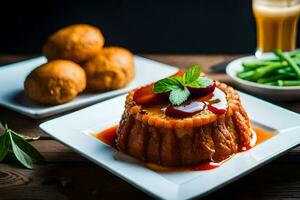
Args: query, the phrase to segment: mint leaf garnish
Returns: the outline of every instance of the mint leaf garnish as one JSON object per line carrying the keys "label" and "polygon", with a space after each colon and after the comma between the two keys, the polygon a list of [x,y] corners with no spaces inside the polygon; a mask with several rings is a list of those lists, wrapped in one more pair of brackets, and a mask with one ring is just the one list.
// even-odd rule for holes
{"label": "mint leaf garnish", "polygon": [[44,162],[44,157],[29,143],[25,140],[35,140],[39,138],[35,137],[30,137],[21,135],[8,128],[6,124],[5,126],[2,135],[0,135],[0,162],[7,158],[19,164],[20,164],[29,169],[33,169],[33,160],[42,162],[43,160]]}
{"label": "mint leaf garnish", "polygon": [[204,77],[199,77],[198,79],[186,85],[189,87],[194,88],[205,88],[213,84],[214,81],[211,79]]}
{"label": "mint leaf garnish", "polygon": [[190,94],[189,90],[185,87],[183,89],[177,88],[179,89],[172,90],[169,97],[170,102],[174,105],[179,105],[186,101],[188,98]]}
{"label": "mint leaf garnish", "polygon": [[200,77],[201,73],[201,68],[198,66],[193,66],[189,68],[188,68],[185,73],[181,76],[172,76],[161,80],[155,83],[154,86],[153,91],[156,93],[163,93],[170,92],[169,98],[170,102],[174,105],[178,105],[186,101],[190,95],[188,88],[205,88],[213,84],[214,80],[204,77]]}
{"label": "mint leaf garnish", "polygon": [[177,89],[182,87],[179,79],[177,78],[179,77],[170,77],[163,79],[154,84],[154,88],[153,89],[155,93],[163,93],[168,92],[172,90]]}
{"label": "mint leaf garnish", "polygon": [[184,83],[186,84],[191,83],[197,80],[200,75],[201,71],[201,68],[198,66],[193,66],[188,68],[183,76]]}
{"label": "mint leaf garnish", "polygon": [[170,78],[177,80],[175,81],[179,81],[177,82],[181,85],[179,86],[184,86],[184,81],[182,76],[176,75],[177,76],[173,76]]}

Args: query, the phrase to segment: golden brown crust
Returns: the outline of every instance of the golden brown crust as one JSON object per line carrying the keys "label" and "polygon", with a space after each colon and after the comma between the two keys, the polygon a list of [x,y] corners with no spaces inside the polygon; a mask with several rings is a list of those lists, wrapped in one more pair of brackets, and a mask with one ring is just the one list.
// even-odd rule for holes
{"label": "golden brown crust", "polygon": [[63,59],[70,60],[75,62],[80,63],[97,54],[102,48],[104,44],[104,38],[100,30],[94,26],[82,24],[76,24],[74,25],[68,26],[57,31],[49,37],[43,47],[43,53],[47,58],[48,60]]}
{"label": "golden brown crust", "polygon": [[106,91],[123,88],[133,79],[134,75],[134,59],[132,53],[126,49],[119,47],[104,47],[102,51],[95,56],[84,63],[83,67],[86,72],[88,80],[88,86],[91,90],[99,92]]}
{"label": "golden brown crust", "polygon": [[252,133],[250,127],[250,121],[244,109],[241,104],[239,95],[230,87],[222,83],[217,83],[217,87],[223,91],[226,95],[228,106],[227,112],[221,115],[217,115],[208,111],[200,115],[196,115],[187,118],[179,119],[168,117],[163,117],[143,110],[142,106],[137,105],[133,100],[133,94],[135,90],[131,92],[127,95],[124,112],[117,132],[116,145],[119,150],[144,161],[167,166],[180,166],[195,165],[205,161],[213,160],[217,161],[225,159],[237,152],[239,147],[250,143],[252,137]]}
{"label": "golden brown crust", "polygon": [[52,105],[61,104],[69,101],[76,97],[78,93],[82,92],[86,87],[86,78],[84,70],[77,64],[71,61],[63,60],[55,60],[48,63],[42,65],[31,72],[27,77],[24,84],[25,94],[27,96],[38,103]]}

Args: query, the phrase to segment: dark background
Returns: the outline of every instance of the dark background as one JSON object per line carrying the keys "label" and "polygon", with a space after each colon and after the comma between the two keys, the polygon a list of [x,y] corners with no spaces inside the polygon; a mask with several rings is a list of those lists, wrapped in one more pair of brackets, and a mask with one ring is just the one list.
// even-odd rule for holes
{"label": "dark background", "polygon": [[187,1],[148,1],[110,0],[78,1],[64,0],[25,1],[8,0],[1,6],[0,19],[1,24],[0,39],[0,53],[40,53],[42,45],[50,34],[60,28],[70,24],[79,23],[87,23],[100,27],[106,39],[106,45],[120,45],[128,48],[137,53],[216,53],[252,53],[256,46],[255,23],[252,13],[251,6],[251,0],[235,0],[217,1],[209,0]]}

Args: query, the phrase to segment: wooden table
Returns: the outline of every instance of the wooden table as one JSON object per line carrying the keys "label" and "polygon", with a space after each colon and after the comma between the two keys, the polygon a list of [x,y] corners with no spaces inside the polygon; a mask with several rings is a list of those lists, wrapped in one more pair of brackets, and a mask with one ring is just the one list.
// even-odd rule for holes
{"label": "wooden table", "polygon": [[[34,120],[0,106],[0,121],[6,123],[18,132],[25,135],[41,135],[40,140],[31,143],[46,157],[46,164],[36,166],[34,170],[30,170],[21,168],[5,163],[0,163],[0,199],[102,199],[152,199],[148,195],[140,191],[129,184],[89,161],[50,137],[42,133],[38,126],[40,123],[49,119],[38,120]],[[274,161],[227,186],[208,195],[203,199],[271,199],[294,198],[300,198],[300,148],[295,148]],[[234,58],[238,56],[220,55],[145,55],[145,57],[182,68],[196,64],[203,66],[203,70],[214,78],[231,84],[229,78],[224,74],[212,74],[210,67],[211,66]],[[281,105],[300,114],[300,102],[281,103]],[[27,56],[16,56],[6,55],[0,57],[0,63],[16,61]]]}

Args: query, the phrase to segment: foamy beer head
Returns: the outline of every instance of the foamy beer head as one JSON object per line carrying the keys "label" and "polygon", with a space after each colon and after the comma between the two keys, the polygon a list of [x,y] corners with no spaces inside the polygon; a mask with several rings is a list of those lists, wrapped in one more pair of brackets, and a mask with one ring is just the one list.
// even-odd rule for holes
{"label": "foamy beer head", "polygon": [[295,49],[296,45],[297,28],[298,20],[300,12],[300,0],[253,0],[253,10],[256,21],[257,31],[257,45],[258,51],[262,52],[266,52],[271,51],[274,49],[279,49],[285,51],[290,51]]}

